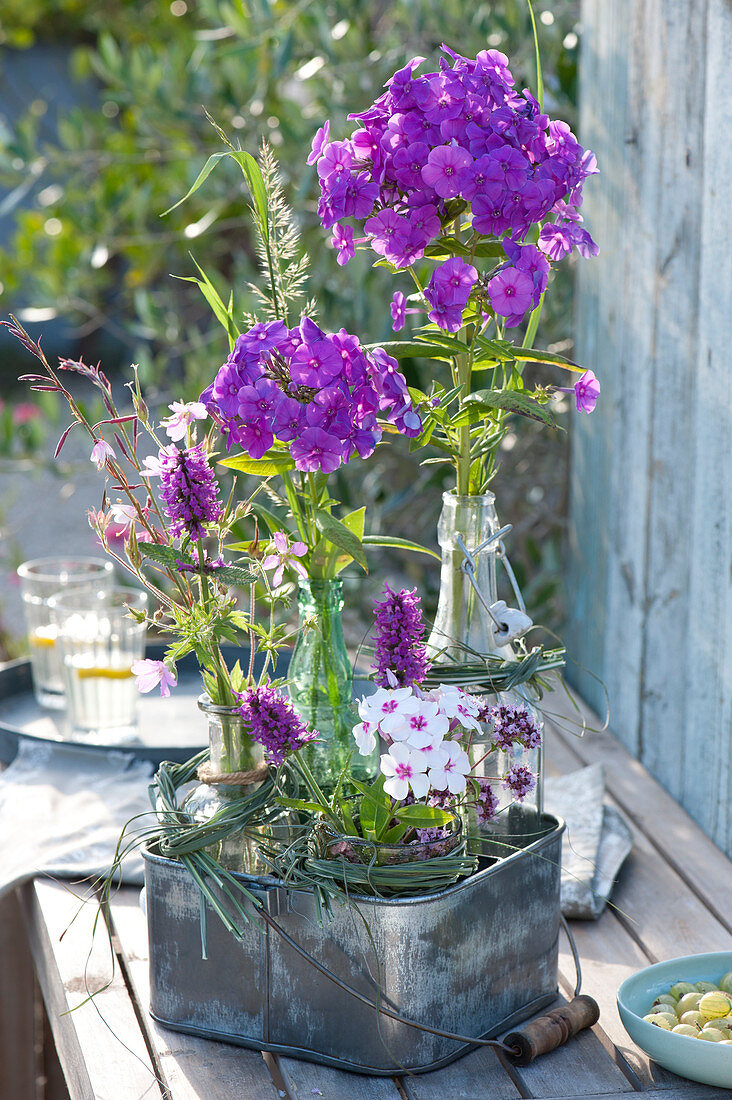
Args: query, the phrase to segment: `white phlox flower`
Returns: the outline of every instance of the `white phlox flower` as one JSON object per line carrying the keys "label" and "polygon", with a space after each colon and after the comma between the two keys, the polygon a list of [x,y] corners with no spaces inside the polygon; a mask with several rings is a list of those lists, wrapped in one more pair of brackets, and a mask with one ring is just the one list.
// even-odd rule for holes
{"label": "white phlox flower", "polygon": [[465,728],[481,731],[481,724],[476,720],[481,708],[481,703],[477,698],[452,685],[444,685],[440,684],[440,707],[448,717],[457,721]]}
{"label": "white phlox flower", "polygon": [[374,731],[374,726],[369,722],[363,722],[353,727],[353,735],[357,745],[360,754],[367,757],[374,749],[376,745],[376,739]]}
{"label": "white phlox flower", "polygon": [[[359,701],[358,708],[362,721],[378,725],[385,716],[403,708],[406,702],[414,699],[411,687],[392,689],[378,688],[374,694],[364,697]],[[414,700],[415,705],[418,700]]]}
{"label": "white phlox flower", "polygon": [[414,698],[405,701],[393,712],[387,715],[381,720],[380,727],[383,733],[394,741],[405,741],[416,748],[421,748],[436,737],[443,738],[449,730],[449,720],[440,710],[437,702]]}
{"label": "white phlox flower", "polygon": [[423,744],[415,745],[412,739],[409,743],[410,747],[414,748],[416,753],[424,762],[424,766],[428,769],[440,769],[449,759],[449,752],[447,748],[447,744],[440,735],[433,738],[425,740]]}
{"label": "white phlox flower", "polygon": [[426,763],[420,758],[421,754],[403,743],[397,743],[391,746],[389,753],[382,755],[380,761],[381,772],[388,777],[384,784],[384,790],[395,800],[400,801],[407,797],[410,787],[416,799],[425,797],[429,791],[430,783],[425,771]]}
{"label": "white phlox flower", "polygon": [[442,747],[446,751],[447,759],[444,763],[430,767],[429,781],[434,790],[441,791],[447,790],[452,794],[460,794],[466,789],[466,777],[471,769],[470,761],[467,753],[457,742],[448,740],[443,743]]}

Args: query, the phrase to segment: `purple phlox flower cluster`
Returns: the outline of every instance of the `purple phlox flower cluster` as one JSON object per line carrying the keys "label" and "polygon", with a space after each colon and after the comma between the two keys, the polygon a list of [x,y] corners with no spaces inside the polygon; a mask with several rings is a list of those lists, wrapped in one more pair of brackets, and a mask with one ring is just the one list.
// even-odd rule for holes
{"label": "purple phlox flower cluster", "polygon": [[278,690],[267,685],[249,689],[239,696],[241,705],[238,709],[243,721],[245,732],[264,747],[269,761],[277,766],[288,756],[319,736],[317,731],[310,731],[294,709],[289,699]]}
{"label": "purple phlox flower cluster", "polygon": [[[389,79],[386,89],[366,111],[348,116],[359,125],[347,141],[331,141],[328,122],[317,133],[308,163],[316,163],[320,184],[319,215],[324,228],[335,228],[340,263],[349,260],[350,244],[341,235],[347,218],[363,223],[371,248],[399,269],[407,267],[423,256],[428,245],[442,234],[444,227],[469,205],[473,229],[480,235],[522,244],[531,226],[555,218],[541,229],[540,248],[551,259],[560,259],[575,246],[584,257],[598,252],[578,213],[584,179],[598,170],[594,155],[581,147],[565,122],[550,121],[529,91],[517,92],[504,54],[488,49],[470,60],[445,47],[438,72],[417,75],[422,58],[415,58]],[[489,294],[496,310],[511,324],[523,305],[525,314],[546,274],[527,271],[528,257],[521,267],[512,263]],[[459,304],[446,301],[447,293],[439,284],[431,289],[432,321],[454,332]]]}
{"label": "purple phlox flower cluster", "polygon": [[533,716],[524,705],[500,704],[490,708],[488,718],[493,728],[493,739],[497,747],[505,751],[509,751],[514,744],[519,744],[529,749],[538,748],[541,744],[542,737],[541,728]]}
{"label": "purple phlox flower cluster", "polygon": [[477,780],[479,787],[479,791],[476,798],[476,813],[479,824],[488,824],[494,819],[497,813],[499,804],[498,798],[494,791],[490,781],[487,779],[480,778]]}
{"label": "purple phlox flower cluster", "polygon": [[[424,643],[425,627],[422,620],[421,602],[415,591],[403,589],[394,593],[387,584],[385,588],[385,599],[374,603],[374,611],[376,632],[375,647],[374,679],[381,687],[404,686],[421,683],[429,666]],[[396,680],[396,684],[390,684],[386,672],[391,672]]]}
{"label": "purple phlox flower cluster", "polygon": [[509,770],[503,781],[503,787],[511,791],[518,801],[522,801],[536,787],[536,777],[527,766],[518,764],[513,764]]}
{"label": "purple phlox flower cluster", "polygon": [[176,536],[187,534],[193,541],[205,537],[205,525],[218,522],[223,512],[218,495],[219,487],[202,444],[187,449],[180,450],[173,445],[162,449],[159,453],[161,472],[160,494],[163,501],[165,514],[171,521],[171,532]]}
{"label": "purple phlox flower cluster", "polygon": [[422,423],[412,404],[405,379],[396,361],[380,348],[367,352],[355,337],[342,329],[337,334],[327,334],[306,316],[298,327],[290,329],[280,320],[258,324],[238,338],[232,352],[201,399],[222,428],[228,447],[238,443],[252,458],[261,459],[276,441],[287,444],[297,470],[332,472],[357,453],[362,459],[372,454],[382,435],[379,419],[392,423],[402,435],[418,436]]}

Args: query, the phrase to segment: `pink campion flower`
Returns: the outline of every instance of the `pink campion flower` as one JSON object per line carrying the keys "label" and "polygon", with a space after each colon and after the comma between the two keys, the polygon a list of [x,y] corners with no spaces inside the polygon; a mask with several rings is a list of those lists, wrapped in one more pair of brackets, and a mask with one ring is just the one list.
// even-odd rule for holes
{"label": "pink campion flower", "polygon": [[157,456],[146,456],[143,461],[143,467],[140,471],[140,475],[143,477],[161,476],[165,469],[165,465],[164,460],[168,455],[170,448],[162,448],[159,452]]}
{"label": "pink campion flower", "polygon": [[159,685],[161,696],[166,697],[170,696],[170,688],[177,686],[177,676],[161,661],[144,659],[134,662],[131,667],[131,671],[136,678],[137,689],[142,693],[148,693]]}
{"label": "pink campion flower", "polygon": [[274,550],[262,560],[262,568],[266,570],[275,569],[272,580],[275,588],[282,584],[285,568],[290,567],[302,577],[307,578],[307,570],[302,562],[296,559],[303,557],[307,552],[307,547],[302,541],[297,541],[291,544],[284,532],[279,531],[274,534],[271,545]]}
{"label": "pink campion flower", "polygon": [[599,381],[591,370],[587,370],[575,384],[574,388],[576,399],[576,406],[578,411],[582,411],[589,414],[594,410],[601,389]]}
{"label": "pink campion flower", "polygon": [[[117,502],[110,505],[109,520],[107,527],[107,536],[110,541],[122,540],[127,538],[139,517],[137,509],[132,505],[128,505]],[[135,532],[137,543],[148,543],[154,541],[151,535],[145,527],[141,526]],[[149,509],[143,507],[142,512],[143,518],[147,521],[149,514]]]}
{"label": "pink campion flower", "polygon": [[41,416],[41,411],[38,406],[30,402],[21,402],[13,407],[12,414],[12,422],[17,426],[25,424],[37,419]]}
{"label": "pink campion flower", "polygon": [[113,449],[104,439],[98,439],[94,445],[89,460],[96,464],[98,470],[103,470],[108,459],[113,459],[116,457]]}
{"label": "pink campion flower", "polygon": [[169,438],[174,441],[178,441],[184,438],[191,423],[195,420],[202,420],[208,418],[208,412],[205,405],[200,402],[174,402],[168,406],[174,415],[161,421],[159,426],[164,428]]}

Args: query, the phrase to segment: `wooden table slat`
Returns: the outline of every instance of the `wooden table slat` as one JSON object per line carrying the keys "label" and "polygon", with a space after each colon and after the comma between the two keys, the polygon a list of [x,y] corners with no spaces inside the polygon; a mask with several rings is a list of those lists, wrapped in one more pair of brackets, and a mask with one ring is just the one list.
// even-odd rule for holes
{"label": "wooden table slat", "polygon": [[138,1004],[143,1025],[165,1083],[175,1100],[272,1100],[279,1095],[262,1054],[248,1049],[172,1031],[161,1026],[149,1016],[149,982],[147,928],[145,918],[139,906],[139,890],[123,890],[116,895],[111,906],[112,922]]}
{"label": "wooden table slat", "polygon": [[577,714],[564,692],[556,692],[547,697],[547,712],[557,714],[562,720],[562,726],[554,731],[577,759],[577,766],[603,763],[607,787],[623,812],[663,855],[666,861],[691,887],[732,935],[732,884],[731,863],[725,854],[703,831],[683,808],[609,732],[593,733],[601,724],[594,712],[578,698],[577,703],[590,728],[581,738],[567,728],[567,721],[577,722]]}
{"label": "wooden table slat", "polygon": [[[117,965],[110,984],[104,988],[111,975],[110,949],[103,922],[92,942],[96,905],[93,901],[80,907],[80,898],[74,888],[45,880],[38,880],[23,887],[20,895],[34,961],[71,1100],[160,1100],[162,1093],[137,1018],[137,1014]],[[87,997],[87,988],[100,990],[91,1002],[81,1005]]]}
{"label": "wooden table slat", "polygon": [[399,1091],[393,1079],[386,1077],[368,1077],[338,1070],[334,1068],[280,1056],[277,1060],[284,1081],[292,1100],[343,1100],[344,1096],[351,1100],[401,1100]]}
{"label": "wooden table slat", "polygon": [[467,1055],[443,1069],[419,1076],[405,1076],[401,1081],[408,1100],[477,1100],[514,1100],[522,1095],[511,1077],[503,1067],[495,1050],[488,1048],[482,1048]]}

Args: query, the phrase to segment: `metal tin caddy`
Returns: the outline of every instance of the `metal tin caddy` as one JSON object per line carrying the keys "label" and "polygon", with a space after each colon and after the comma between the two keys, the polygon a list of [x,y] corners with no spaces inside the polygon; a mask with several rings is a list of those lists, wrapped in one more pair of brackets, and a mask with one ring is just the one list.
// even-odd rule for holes
{"label": "metal tin caddy", "polygon": [[[285,891],[274,878],[241,876],[284,932],[328,971],[360,993],[413,1021],[464,1036],[492,1038],[554,1001],[557,989],[561,839],[563,821],[544,815],[545,832],[532,843],[438,894],[394,899],[351,897],[349,905],[333,906],[333,919],[319,924],[313,893],[299,890]],[[471,1050],[470,1044],[422,1031],[377,1012],[338,985],[304,958],[276,931],[249,923],[242,941],[237,943],[213,914],[207,922],[207,960],[201,958],[200,899],[196,885],[182,864],[147,851],[145,855],[151,982],[151,1015],[162,1024],[176,1030],[371,1074],[432,1070]]]}

